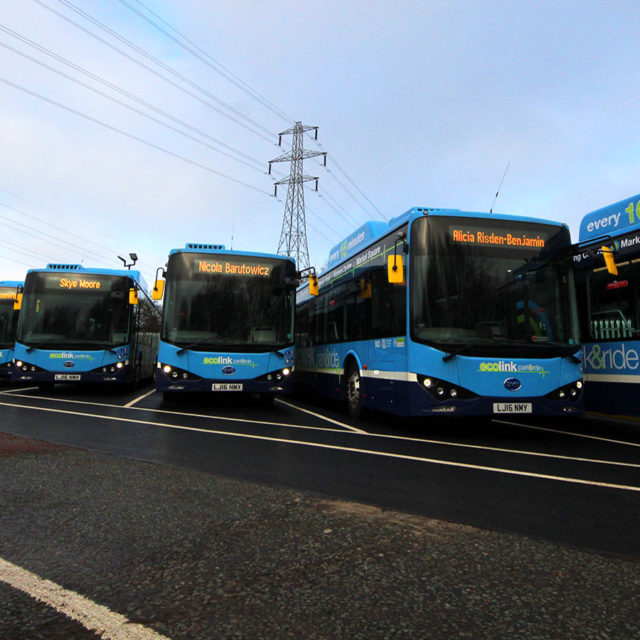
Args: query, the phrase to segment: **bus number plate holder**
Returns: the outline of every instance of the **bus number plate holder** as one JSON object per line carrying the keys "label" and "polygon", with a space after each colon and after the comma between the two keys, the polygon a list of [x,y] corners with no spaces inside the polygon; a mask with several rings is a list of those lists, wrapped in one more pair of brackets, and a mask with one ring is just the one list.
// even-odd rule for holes
{"label": "bus number plate holder", "polygon": [[81,380],[81,375],[79,374],[55,374],[54,376],[54,380],[57,381],[77,381]]}
{"label": "bus number plate holder", "polygon": [[493,414],[511,414],[515,413],[520,414],[528,414],[532,413],[532,403],[505,402],[501,403],[493,403]]}
{"label": "bus number plate holder", "polygon": [[212,383],[212,391],[243,391],[243,384],[239,383]]}

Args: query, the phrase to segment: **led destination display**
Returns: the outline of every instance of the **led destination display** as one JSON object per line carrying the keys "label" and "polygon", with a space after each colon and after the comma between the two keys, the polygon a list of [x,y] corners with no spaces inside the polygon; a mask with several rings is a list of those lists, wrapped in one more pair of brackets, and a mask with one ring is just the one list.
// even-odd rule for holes
{"label": "led destination display", "polygon": [[239,262],[228,260],[215,260],[196,258],[193,262],[194,273],[205,273],[223,275],[258,277],[269,277],[271,274],[271,265],[266,263]]}
{"label": "led destination display", "polygon": [[0,300],[12,300],[12,301],[16,299],[16,287],[10,288],[2,287],[4,288],[0,288]]}
{"label": "led destination display", "polygon": [[111,280],[103,278],[98,278],[94,276],[74,276],[46,274],[44,277],[44,288],[48,290],[87,291],[93,290],[96,291],[110,291],[111,287]]}
{"label": "led destination display", "polygon": [[457,244],[492,247],[501,246],[511,248],[545,248],[549,236],[539,229],[529,232],[521,230],[509,230],[466,225],[449,225],[449,233],[452,243]]}

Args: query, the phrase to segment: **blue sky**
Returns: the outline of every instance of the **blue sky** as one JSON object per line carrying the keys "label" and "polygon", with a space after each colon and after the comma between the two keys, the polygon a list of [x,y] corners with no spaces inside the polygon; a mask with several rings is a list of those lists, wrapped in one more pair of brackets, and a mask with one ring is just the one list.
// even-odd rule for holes
{"label": "blue sky", "polygon": [[[576,238],[583,214],[640,192],[638,105],[640,82],[640,11],[637,2],[426,2],[298,2],[279,0],[189,0],[4,0],[0,36],[0,132],[4,147],[0,160],[0,279],[21,279],[27,269],[58,261],[117,268],[119,256],[134,251],[148,280],[172,249],[191,241],[221,243],[240,249],[275,252],[279,241],[286,190],[273,199],[273,179],[265,174],[268,161],[285,151],[276,146],[278,133],[298,121],[319,127],[320,148],[307,139],[306,148],[328,152],[327,170],[316,159],[305,162],[305,173],[320,177],[320,192],[306,191],[309,246],[312,264],[322,265],[333,245],[366,219],[392,218],[415,205],[488,212],[508,163],[509,167],[493,211],[565,221]],[[157,22],[160,17],[211,56],[209,67],[137,15],[131,7]],[[183,132],[174,131],[61,75],[65,74]],[[137,45],[137,51],[115,38],[119,35]]]}

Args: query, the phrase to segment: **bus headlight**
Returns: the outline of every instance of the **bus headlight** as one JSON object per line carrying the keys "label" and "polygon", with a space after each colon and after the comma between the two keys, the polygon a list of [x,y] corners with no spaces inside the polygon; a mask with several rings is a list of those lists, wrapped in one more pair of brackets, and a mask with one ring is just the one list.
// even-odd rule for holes
{"label": "bus headlight", "polygon": [[23,364],[23,362],[19,360],[18,359],[15,363],[18,368],[22,368]]}
{"label": "bus headlight", "polygon": [[449,400],[465,400],[477,397],[476,394],[458,385],[454,385],[449,382],[440,380],[427,376],[421,374],[417,374],[417,381],[424,391],[428,391],[435,398],[440,401]]}
{"label": "bus headlight", "polygon": [[285,367],[282,371],[282,373],[284,376],[288,376],[290,373],[290,369],[286,368]]}
{"label": "bus headlight", "polygon": [[580,399],[584,387],[584,383],[582,379],[580,379],[572,383],[559,388],[546,395],[547,398],[558,400],[569,400],[576,402]]}
{"label": "bus headlight", "polygon": [[172,368],[170,365],[164,365],[162,368],[163,372],[167,374],[168,374],[171,372]]}

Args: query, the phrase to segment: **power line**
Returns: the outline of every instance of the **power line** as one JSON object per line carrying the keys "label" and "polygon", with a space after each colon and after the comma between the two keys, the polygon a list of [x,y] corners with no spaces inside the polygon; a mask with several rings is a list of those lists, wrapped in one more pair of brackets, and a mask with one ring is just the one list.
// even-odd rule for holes
{"label": "power line", "polygon": [[[247,130],[271,143],[271,138],[260,132],[255,130],[231,115],[217,108],[209,102],[199,97],[199,96],[178,84],[142,62],[136,59],[91,31],[39,0],[32,0],[35,2],[93,38],[110,48],[139,66],[150,72],[169,84],[227,118],[233,121]],[[151,59],[160,66],[165,67],[186,83],[192,85],[212,100],[232,110],[234,108],[227,105],[212,94],[172,69],[153,56],[140,49],[141,54]],[[129,46],[137,48],[132,42]],[[259,128],[264,129],[261,125],[257,125]],[[107,27],[100,27],[107,30]],[[121,37],[118,39],[126,40]]]}
{"label": "power line", "polygon": [[[291,117],[285,114],[239,78],[192,41],[147,7],[139,0],[134,0],[142,7],[176,34],[191,46],[187,46],[138,10],[125,0],[118,1],[128,8],[199,60],[253,97],[265,106],[281,117],[291,121]],[[384,221],[388,219],[338,163],[333,161],[332,154],[332,162],[344,177],[358,192],[373,209]],[[212,65],[209,61],[222,68],[224,72]],[[323,148],[322,144],[318,143],[319,148]],[[345,186],[341,185],[348,192]],[[58,0],[62,2],[67,0]]]}
{"label": "power line", "polygon": [[242,90],[276,115],[290,122],[294,122],[292,118],[282,111],[249,85],[243,81],[235,74],[214,58],[208,53],[146,6],[139,0],[134,0],[140,5],[150,14],[152,15],[191,46],[187,46],[129,4],[124,0],[118,0],[124,5],[173,41],[182,48],[190,53],[199,60],[221,75],[230,82]]}
{"label": "power line", "polygon": [[267,196],[271,197],[270,194],[254,186],[232,177],[203,164],[185,157],[161,146],[118,128],[103,121],[88,115],[33,91],[21,85],[10,81],[4,77],[0,77],[0,82],[25,93],[71,113],[109,130],[120,134],[126,137],[171,156],[193,166],[198,167],[208,172],[231,181],[252,190]]}
{"label": "power line", "polygon": [[[65,65],[118,93],[199,135],[262,167],[263,162],[254,158],[214,137],[202,130],[146,101],[80,66],[14,31],[0,24],[0,30]],[[4,47],[60,75],[77,83],[102,96],[138,113],[149,119],[151,117],[131,107],[60,71],[4,43],[0,43]],[[210,147],[214,150],[240,162],[240,160],[217,149]],[[184,132],[169,127],[185,136]],[[164,126],[167,124],[152,118]],[[190,135],[185,137],[193,139]]]}
{"label": "power line", "polygon": [[[63,218],[77,225],[77,220],[72,218],[52,209],[45,207],[40,204],[4,188],[0,188],[2,192],[27,203],[43,211],[54,215],[57,221]],[[123,251],[117,250],[85,237],[70,233],[73,235],[111,254],[116,255]],[[4,203],[4,206],[35,220],[51,227],[55,227],[55,225],[23,210],[18,209]],[[98,229],[91,226],[86,220],[82,220],[83,229],[90,229],[102,237],[111,237],[111,239],[119,244],[120,240],[108,235],[103,228]],[[157,256],[153,256],[155,263],[165,259]],[[141,260],[141,264],[146,264],[146,260]]]}
{"label": "power line", "polygon": [[[0,41],[1,46],[77,84],[141,116],[181,135],[193,141],[248,167],[262,173],[261,169],[218,148],[148,114],[81,81],[73,77],[6,44]],[[258,160],[251,160],[257,164]]]}

